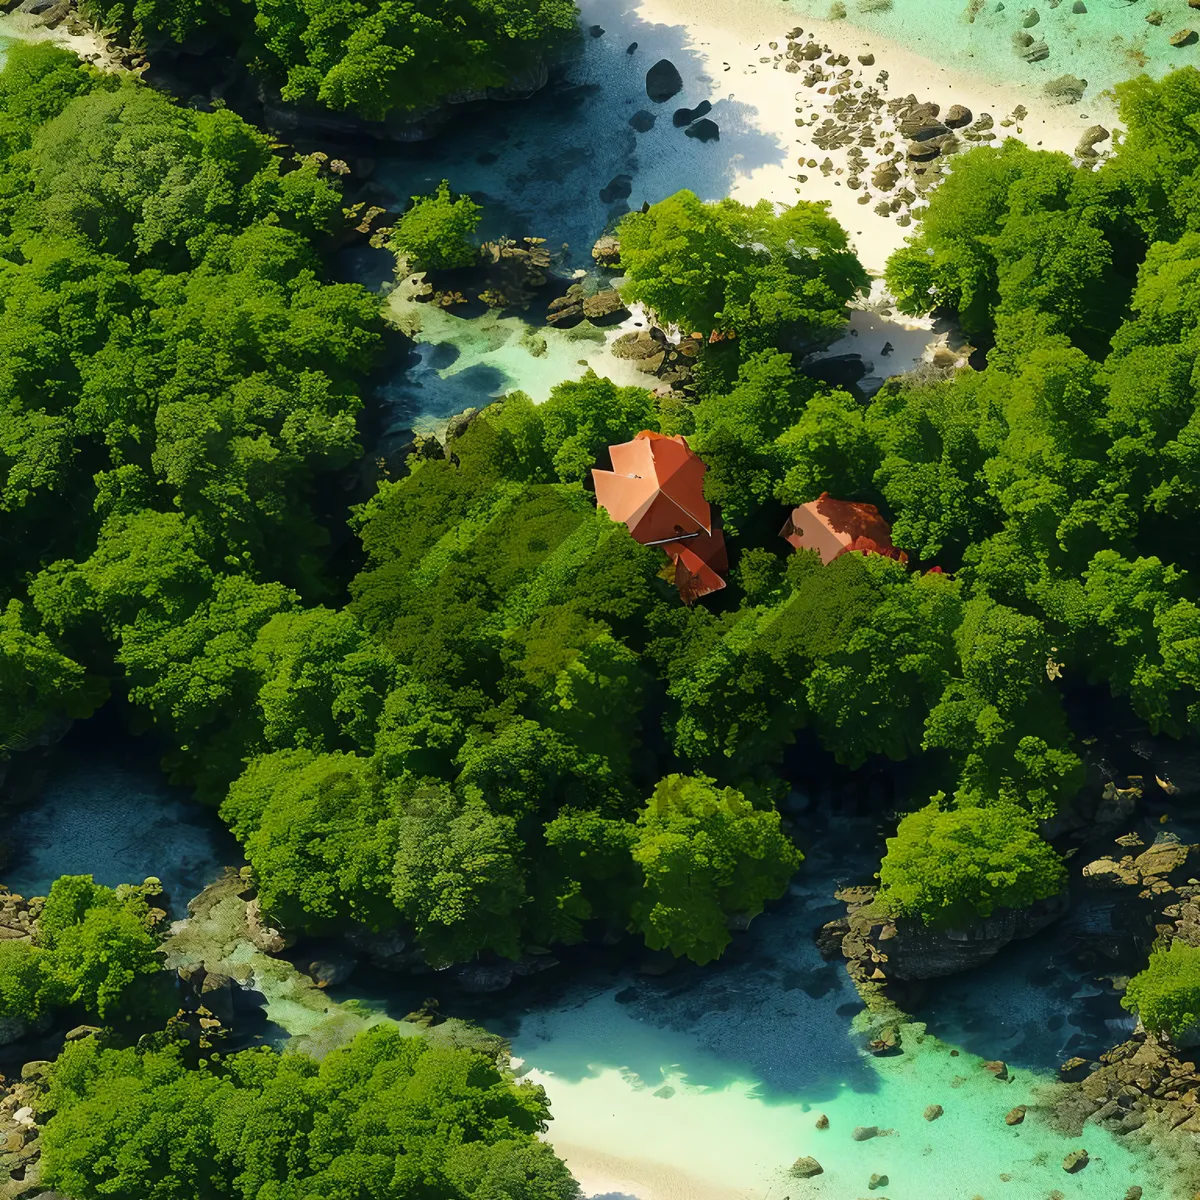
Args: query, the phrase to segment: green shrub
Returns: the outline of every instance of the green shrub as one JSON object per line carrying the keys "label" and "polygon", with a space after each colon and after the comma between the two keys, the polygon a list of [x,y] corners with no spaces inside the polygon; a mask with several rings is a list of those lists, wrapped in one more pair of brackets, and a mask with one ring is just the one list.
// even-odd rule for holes
{"label": "green shrub", "polygon": [[918,917],[928,924],[951,924],[989,916],[997,907],[1022,908],[1061,891],[1067,874],[1057,853],[1041,838],[1033,817],[1017,807],[1003,804],[942,810],[940,794],[928,806],[903,818],[894,837],[887,840],[887,853],[880,867],[881,902],[893,915]]}
{"label": "green shrub", "polygon": [[1130,981],[1122,1003],[1125,1008],[1137,1013],[1145,1027],[1153,1032],[1164,1032],[1178,1038],[1200,1021],[1200,948],[1176,941],[1167,950],[1158,950],[1151,954],[1147,967]]}
{"label": "green shrub", "polygon": [[476,260],[476,250],[471,240],[483,210],[466,195],[451,195],[448,181],[443,180],[433,194],[413,197],[413,205],[397,222],[391,241],[392,249],[407,256],[411,267],[422,269],[444,269],[469,266]]}

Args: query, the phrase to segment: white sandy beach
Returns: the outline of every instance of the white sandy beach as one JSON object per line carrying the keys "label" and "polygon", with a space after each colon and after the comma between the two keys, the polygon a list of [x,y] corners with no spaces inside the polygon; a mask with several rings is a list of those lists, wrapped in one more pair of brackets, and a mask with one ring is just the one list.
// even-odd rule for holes
{"label": "white sandy beach", "polygon": [[[819,21],[805,17],[780,0],[631,0],[630,9],[643,21],[687,29],[689,49],[702,58],[712,83],[715,120],[720,121],[720,97],[756,108],[755,124],[795,150],[784,165],[758,167],[736,177],[731,193],[745,203],[764,198],[791,204],[798,198],[830,201],[833,211],[851,235],[862,263],[872,272],[881,271],[889,254],[913,231],[871,211],[885,193],[872,193],[870,203],[859,203],[864,192],[851,192],[845,185],[846,173],[825,175],[797,164],[797,158],[824,160],[827,152],[812,145],[808,130],[797,127],[796,117],[823,111],[830,98],[802,85],[802,75],[787,72],[777,57],[786,47],[786,33],[799,26],[806,36],[850,57],[855,73],[869,87],[884,70],[888,99],[913,94],[920,101],[935,100],[944,110],[953,104],[965,105],[977,116],[985,111],[995,117],[997,140],[1013,135],[1031,146],[1072,154],[1082,132],[1097,122],[1113,130],[1116,106],[1108,96],[1072,105],[1050,101],[1034,83],[998,83],[933,61],[847,21]],[[1021,104],[1029,114],[1007,129],[1000,124]],[[845,167],[845,150],[828,151],[836,166]],[[874,54],[874,65],[860,67],[857,56]],[[867,152],[871,168],[885,157],[876,151]],[[809,176],[802,184],[795,180],[799,172]]]}

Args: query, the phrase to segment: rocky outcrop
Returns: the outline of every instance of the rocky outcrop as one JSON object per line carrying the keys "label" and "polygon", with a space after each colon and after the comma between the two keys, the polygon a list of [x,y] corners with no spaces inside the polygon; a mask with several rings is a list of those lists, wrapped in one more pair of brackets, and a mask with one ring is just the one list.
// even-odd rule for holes
{"label": "rocky outcrop", "polygon": [[45,1089],[48,1063],[32,1061],[23,1068],[19,1079],[9,1082],[0,1075],[0,1200],[23,1200],[45,1194],[40,1186],[41,1131],[34,1112]]}
{"label": "rocky outcrop", "polygon": [[840,935],[841,952],[849,962],[850,975],[857,981],[920,980],[953,974],[985,963],[1011,941],[1034,935],[1066,912],[1068,904],[1065,894],[1038,902],[1025,909],[1002,909],[963,928],[932,928],[909,918],[892,919],[881,913],[875,905],[875,888],[845,888],[835,895],[847,905],[847,916],[826,926],[828,940]]}
{"label": "rocky outcrop", "polygon": [[1132,1038],[1102,1055],[1099,1065],[1076,1087],[1071,1089],[1057,1106],[1058,1117],[1067,1127],[1080,1132],[1086,1119],[1118,1134],[1128,1133],[1148,1124],[1200,1137],[1200,1076],[1194,1061],[1166,1042],[1140,1029]]}
{"label": "rocky outcrop", "polygon": [[[1101,889],[1130,889],[1138,891],[1141,898],[1148,899],[1173,892],[1174,886],[1193,871],[1200,856],[1200,847],[1185,845],[1172,835],[1161,835],[1158,841],[1137,855],[1107,856],[1096,859],[1083,867],[1081,876],[1089,886]],[[1125,844],[1135,847],[1140,844],[1136,838],[1126,838]]]}

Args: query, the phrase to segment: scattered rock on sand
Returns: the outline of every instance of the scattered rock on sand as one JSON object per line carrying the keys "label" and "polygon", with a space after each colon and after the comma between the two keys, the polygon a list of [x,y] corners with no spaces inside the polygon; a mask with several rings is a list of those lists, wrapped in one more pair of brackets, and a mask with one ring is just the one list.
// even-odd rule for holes
{"label": "scattered rock on sand", "polygon": [[1153,26],[1160,26],[1164,19],[1163,13],[1156,9],[1146,15],[1146,21]]}
{"label": "scattered rock on sand", "polygon": [[944,1111],[943,1107],[939,1104],[929,1104],[924,1111],[924,1118],[928,1121],[933,1121],[939,1118],[943,1115]]}
{"label": "scattered rock on sand", "polygon": [[1045,93],[1050,97],[1061,100],[1067,103],[1077,103],[1083,98],[1087,85],[1087,81],[1070,74],[1065,74],[1047,82],[1044,86]]}
{"label": "scattered rock on sand", "polygon": [[875,64],[875,57],[873,53],[867,53],[858,56],[859,63],[864,66],[871,66]]}
{"label": "scattered rock on sand", "polygon": [[656,122],[656,115],[646,110],[638,110],[629,120],[629,124],[636,132],[641,133],[647,132],[653,128]]}
{"label": "scattered rock on sand", "polygon": [[823,1173],[823,1168],[814,1157],[804,1156],[796,1160],[790,1169],[790,1174],[797,1178],[810,1178]]}
{"label": "scattered rock on sand", "polygon": [[720,135],[719,126],[713,121],[707,118],[702,118],[689,126],[685,131],[686,136],[696,139],[704,143],[712,141],[719,141]]}
{"label": "scattered rock on sand", "polygon": [[1015,1107],[1006,1114],[1005,1119],[1005,1123],[1010,1126],[1014,1126],[1023,1123],[1026,1113],[1026,1106],[1020,1105]]}
{"label": "scattered rock on sand", "polygon": [[1198,35],[1194,30],[1188,29],[1181,29],[1169,37],[1170,44],[1175,47],[1182,47],[1194,44],[1198,40]]}
{"label": "scattered rock on sand", "polygon": [[1137,1185],[1132,1185],[1127,1190],[1124,1200],[1142,1200],[1143,1190],[1141,1186]]}
{"label": "scattered rock on sand", "polygon": [[1064,1157],[1063,1164],[1064,1171],[1071,1173],[1075,1173],[1081,1170],[1088,1165],[1089,1159],[1088,1152],[1084,1149],[1078,1149],[1070,1152]]}
{"label": "scattered rock on sand", "polygon": [[875,188],[881,191],[887,191],[894,187],[901,179],[901,173],[895,162],[888,160],[877,165],[872,174],[872,183]]}
{"label": "scattered rock on sand", "polygon": [[829,1125],[829,1120],[826,1114],[820,1114],[815,1123],[815,1127],[820,1130],[828,1129]]}
{"label": "scattered rock on sand", "polygon": [[879,1135],[880,1131],[877,1126],[859,1126],[854,1129],[852,1133],[853,1140],[861,1142],[871,1139]]}
{"label": "scattered rock on sand", "polygon": [[983,1063],[983,1069],[991,1074],[997,1081],[1006,1082],[1009,1080],[1008,1069],[1006,1063],[1000,1060]]}
{"label": "scattered rock on sand", "polygon": [[885,1174],[871,1174],[868,1184],[869,1190],[873,1191],[881,1187],[886,1187],[889,1183],[889,1177]]}
{"label": "scattered rock on sand", "polygon": [[1072,13],[1077,15],[1086,14],[1088,10],[1083,0],[1074,0],[1072,7]]}

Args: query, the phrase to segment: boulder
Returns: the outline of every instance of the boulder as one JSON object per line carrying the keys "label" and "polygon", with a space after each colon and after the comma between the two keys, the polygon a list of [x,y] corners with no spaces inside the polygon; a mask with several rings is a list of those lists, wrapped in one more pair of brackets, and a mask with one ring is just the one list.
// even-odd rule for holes
{"label": "boulder", "polygon": [[879,1136],[881,1130],[876,1126],[859,1126],[854,1129],[852,1133],[852,1139],[858,1142],[866,1141]]}
{"label": "boulder", "polygon": [[1043,91],[1049,96],[1067,103],[1077,103],[1083,98],[1088,82],[1071,74],[1065,74],[1045,83]]}
{"label": "boulder", "polygon": [[304,971],[321,988],[336,986],[349,980],[359,961],[354,957],[341,955],[328,955],[308,962],[304,967]]}
{"label": "boulder", "polygon": [[1088,128],[1081,136],[1075,149],[1076,156],[1082,158],[1093,158],[1097,156],[1095,145],[1110,138],[1110,133],[1104,126],[1097,124]]}
{"label": "boulder", "polygon": [[1004,1082],[1009,1082],[1009,1075],[1006,1063],[1001,1060],[996,1060],[983,1063],[983,1069],[992,1075],[997,1081]]}
{"label": "boulder", "polygon": [[1063,1170],[1069,1173],[1075,1173],[1081,1170],[1088,1165],[1089,1159],[1088,1152],[1084,1149],[1078,1149],[1070,1152],[1063,1158]]}
{"label": "boulder", "polygon": [[815,1127],[819,1130],[823,1130],[829,1128],[829,1120],[826,1114],[819,1114],[815,1123]]}
{"label": "boulder", "polygon": [[672,118],[673,125],[677,128],[681,128],[706,115],[712,110],[711,102],[704,100],[693,109],[682,107],[676,110]]}
{"label": "boulder", "polygon": [[1027,1111],[1025,1106],[1019,1105],[1010,1110],[1005,1117],[1005,1123],[1010,1126],[1014,1126],[1023,1123]]}
{"label": "boulder", "polygon": [[1170,36],[1169,41],[1173,47],[1183,47],[1193,45],[1198,39],[1198,35],[1194,30],[1185,28],[1178,31]]}
{"label": "boulder", "polygon": [[704,143],[712,141],[719,141],[720,135],[719,126],[713,121],[707,118],[702,118],[688,127],[685,131],[687,137],[696,139]]}
{"label": "boulder", "polygon": [[629,310],[624,304],[618,292],[610,288],[584,298],[582,305],[583,315],[594,324],[599,325],[617,324],[629,316]]}
{"label": "boulder", "polygon": [[629,332],[617,338],[612,347],[612,353],[619,358],[632,360],[638,370],[648,373],[655,373],[662,365],[665,359],[666,351],[665,342],[655,338],[648,332],[643,330]]}
{"label": "boulder", "polygon": [[573,285],[565,295],[556,298],[548,304],[546,322],[557,328],[571,328],[581,323],[584,318],[583,299],[583,289],[577,285]]}
{"label": "boulder", "polygon": [[613,235],[604,235],[595,242],[591,251],[592,257],[601,267],[611,268],[619,265],[620,257],[620,241]]}
{"label": "boulder", "polygon": [[661,59],[648,70],[646,77],[646,89],[649,99],[656,103],[662,103],[670,99],[681,91],[683,86],[682,77],[674,64],[667,59]]}
{"label": "boulder", "polygon": [[934,1121],[941,1117],[944,1113],[943,1107],[939,1104],[930,1104],[925,1108],[923,1116],[926,1121]]}
{"label": "boulder", "polygon": [[629,124],[637,133],[645,133],[651,130],[654,126],[657,119],[655,115],[646,110],[638,110],[629,120]]}
{"label": "boulder", "polygon": [[889,191],[901,180],[902,174],[896,163],[889,159],[876,165],[872,174],[872,184],[878,191]]}
{"label": "boulder", "polygon": [[885,1174],[872,1174],[869,1179],[868,1185],[868,1189],[872,1191],[876,1190],[881,1187],[887,1187],[889,1183],[889,1177]]}
{"label": "boulder", "polygon": [[823,1168],[815,1158],[807,1156],[796,1159],[788,1173],[797,1178],[811,1178],[823,1173]]}
{"label": "boulder", "polygon": [[944,119],[944,123],[950,130],[966,126],[972,121],[973,115],[970,109],[962,105],[954,104],[947,112]]}
{"label": "boulder", "polygon": [[1075,1056],[1062,1063],[1059,1068],[1059,1078],[1065,1082],[1078,1082],[1088,1075],[1090,1068],[1089,1061],[1081,1057]]}

